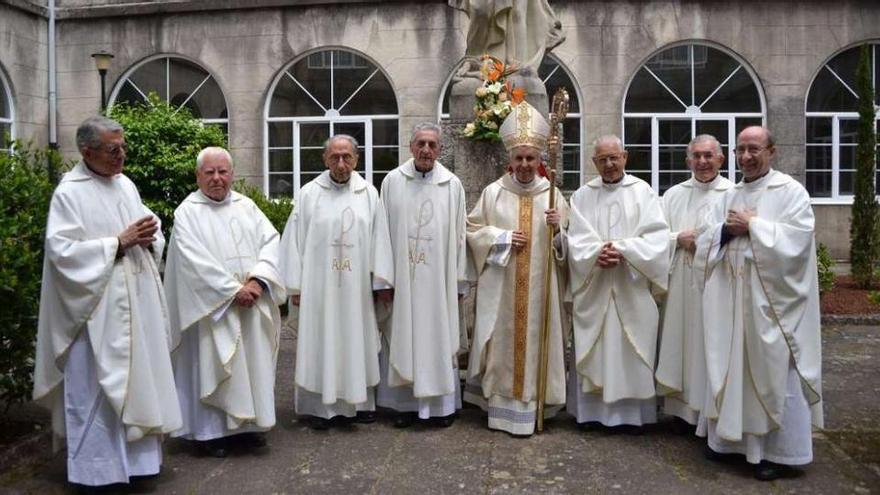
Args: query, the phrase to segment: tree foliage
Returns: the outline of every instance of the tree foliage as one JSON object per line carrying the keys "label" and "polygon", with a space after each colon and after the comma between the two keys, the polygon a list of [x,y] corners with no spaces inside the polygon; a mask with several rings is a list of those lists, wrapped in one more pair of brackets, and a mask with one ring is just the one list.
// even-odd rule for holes
{"label": "tree foliage", "polygon": [[226,146],[226,138],[220,127],[204,124],[192,116],[187,107],[176,108],[161,100],[154,92],[148,96],[148,103],[135,105],[117,104],[110,109],[109,117],[115,119],[123,126],[128,149],[124,172],[138,187],[142,200],[161,220],[165,237],[169,238],[173,220],[173,212],[186,196],[197,188],[195,177],[195,160],[200,150],[209,146]]}
{"label": "tree foliage", "polygon": [[254,201],[258,208],[263,212],[279,233],[282,233],[294,205],[292,199],[287,197],[275,198],[267,198],[265,194],[258,188],[245,182],[244,179],[236,182],[234,189]]}
{"label": "tree foliage", "polygon": [[856,84],[859,101],[859,116],[857,136],[855,184],[855,195],[852,210],[852,220],[850,232],[850,250],[852,277],[861,288],[870,288],[873,281],[878,251],[877,225],[878,219],[878,205],[875,194],[876,143],[874,94],[871,77],[870,54],[868,45],[862,46],[856,79]]}
{"label": "tree foliage", "polygon": [[27,400],[31,395],[34,360],[34,350],[40,294],[45,232],[49,205],[55,183],[51,177],[63,167],[60,155],[54,150],[39,150],[29,143],[17,141],[11,144],[11,153],[0,153],[0,297],[4,301],[0,308],[0,401],[6,405]]}

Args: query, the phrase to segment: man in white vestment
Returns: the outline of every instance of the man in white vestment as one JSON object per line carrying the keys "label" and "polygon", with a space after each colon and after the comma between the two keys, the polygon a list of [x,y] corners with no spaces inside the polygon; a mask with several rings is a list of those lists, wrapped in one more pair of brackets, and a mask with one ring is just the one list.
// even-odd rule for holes
{"label": "man in white vestment", "polygon": [[662,397],[662,411],[675,418],[675,430],[681,432],[689,430],[691,425],[696,425],[705,400],[706,374],[705,351],[703,335],[701,294],[693,263],[697,237],[706,227],[703,221],[710,208],[733,184],[719,173],[725,158],[720,143],[712,135],[698,135],[688,145],[686,163],[692,174],[691,178],[670,188],[663,196],[662,201],[665,217],[670,227],[669,245],[671,261],[668,292],[662,312],[657,370],[655,374],[658,396]]}
{"label": "man in white vestment", "polygon": [[814,217],[808,193],[798,181],[770,167],[776,151],[771,133],[763,127],[748,127],[737,137],[736,158],[744,179],[725,192],[706,217],[707,228],[698,237],[694,270],[704,274],[703,315],[707,364],[707,397],[697,434],[708,437],[709,455],[741,454],[755,466],[755,477],[764,481],[795,473],[791,467],[812,462],[812,425],[823,427],[821,388],[821,343],[817,268],[814,235]]}
{"label": "man in white vestment", "polygon": [[[513,108],[499,130],[510,158],[509,172],[485,188],[467,220],[467,241],[472,264],[477,276],[476,319],[464,399],[488,411],[488,428],[505,431],[515,436],[528,436],[534,432],[537,410],[537,383],[548,251],[548,228],[556,229],[565,224],[569,209],[561,193],[556,196],[557,208],[549,209],[549,181],[537,174],[549,132],[549,125],[539,112],[525,101]],[[550,316],[546,402],[548,406],[565,404],[564,342],[562,328],[562,313],[557,283],[558,275],[555,262],[550,275]],[[552,253],[556,262],[564,263],[564,245]],[[559,408],[547,407],[544,416],[551,417]]]}
{"label": "man in white vestment", "polygon": [[234,176],[232,158],[224,148],[209,147],[200,152],[196,161],[197,190],[189,195],[176,210],[165,272],[165,287],[172,333],[176,347],[172,355],[176,382],[183,418],[183,426],[172,435],[196,441],[212,456],[225,457],[228,436],[242,434],[240,438],[253,447],[266,446],[264,433],[275,424],[274,382],[281,321],[278,306],[287,298],[278,268],[279,233],[252,200],[230,189]]}
{"label": "man in white vestment", "polygon": [[441,129],[437,124],[423,123],[414,128],[410,143],[411,158],[387,175],[382,183],[381,197],[387,215],[393,253],[395,289],[391,317],[382,322],[383,348],[380,358],[382,377],[377,392],[377,405],[397,411],[394,421],[395,427],[408,427],[417,419],[432,419],[433,424],[446,427],[453,423],[457,409],[461,408],[457,355],[460,345],[459,312],[459,294],[468,288],[465,279],[466,255],[464,190],[458,178],[436,160],[440,152]]}
{"label": "man in white vestment", "polygon": [[161,436],[181,427],[180,409],[174,387],[170,356],[170,336],[158,266],[164,244],[158,220],[142,202],[134,184],[122,174],[127,149],[121,125],[104,117],[92,117],[83,122],[77,130],[76,141],[83,159],[64,176],[52,196],[48,220],[35,364],[34,399],[51,406],[55,446],[60,447],[66,439],[68,480],[81,485],[96,486],[130,482],[131,477],[158,474],[162,463]]}
{"label": "man in white vestment", "polygon": [[574,349],[569,378],[568,412],[573,415],[581,428],[591,428],[597,423],[639,435],[642,425],[656,422],[654,370],[659,313],[653,294],[666,291],[669,262],[668,248],[669,230],[657,195],[647,183],[625,172],[627,154],[617,136],[603,136],[595,142],[593,161],[600,175],[577,190],[571,198],[571,218],[567,235],[571,290],[573,302]]}
{"label": "man in white vestment", "polygon": [[354,169],[358,162],[357,142],[352,136],[336,135],[326,141],[323,158],[327,170],[303,187],[285,228],[281,243],[281,259],[282,275],[293,305],[299,306],[298,333],[295,380],[295,408],[298,415],[309,416],[309,425],[315,429],[327,429],[334,418],[356,418],[360,422],[375,422],[375,388],[379,382],[379,358],[380,344],[374,300],[382,304],[390,304],[394,278],[394,268],[386,212],[375,187],[364,180]]}

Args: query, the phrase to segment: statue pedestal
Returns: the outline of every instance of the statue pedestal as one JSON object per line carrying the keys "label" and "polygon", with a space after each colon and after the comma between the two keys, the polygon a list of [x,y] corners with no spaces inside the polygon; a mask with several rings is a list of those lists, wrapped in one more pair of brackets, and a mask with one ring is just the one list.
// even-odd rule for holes
{"label": "statue pedestal", "polygon": [[[509,160],[508,155],[501,142],[475,141],[461,135],[465,125],[474,119],[475,90],[483,84],[477,78],[463,78],[453,82],[450,97],[450,120],[443,122],[442,140],[444,147],[440,160],[443,164],[452,169],[461,181],[466,193],[467,210],[471,209],[486,186],[500,177],[505,171]],[[514,87],[527,89],[526,100],[546,117],[548,112],[548,99],[543,82],[530,69],[524,69],[509,78]]]}

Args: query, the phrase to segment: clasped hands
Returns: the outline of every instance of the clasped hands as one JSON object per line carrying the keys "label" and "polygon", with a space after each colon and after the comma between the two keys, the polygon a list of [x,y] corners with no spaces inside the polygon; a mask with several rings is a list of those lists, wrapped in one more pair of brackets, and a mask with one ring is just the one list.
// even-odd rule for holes
{"label": "clasped hands", "polygon": [[597,260],[597,264],[599,267],[604,269],[613,268],[617,266],[624,261],[624,256],[614,247],[613,243],[609,241],[604,244],[601,249]]}
{"label": "clasped hands", "polygon": [[255,279],[250,278],[239,290],[234,297],[235,304],[247,308],[254,306],[259,298],[262,294],[263,290],[260,284]]}
{"label": "clasped hands", "polygon": [[[529,239],[523,231],[512,231],[511,241],[511,245],[515,252],[520,252],[527,246]],[[545,220],[547,225],[555,232],[559,227],[561,219],[559,212],[554,208],[545,210]]]}
{"label": "clasped hands", "polygon": [[756,216],[756,212],[752,209],[737,210],[729,209],[727,215],[725,222],[725,227],[728,233],[732,236],[736,236],[747,235],[749,231],[749,223],[752,218]]}

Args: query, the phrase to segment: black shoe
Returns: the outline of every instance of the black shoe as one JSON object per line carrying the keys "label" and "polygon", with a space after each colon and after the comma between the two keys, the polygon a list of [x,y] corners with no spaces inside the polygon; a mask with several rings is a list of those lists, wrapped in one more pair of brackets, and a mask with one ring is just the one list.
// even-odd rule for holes
{"label": "black shoe", "polygon": [[447,428],[453,425],[458,415],[454,413],[449,415],[441,417],[435,417],[431,419],[431,424],[436,427]]}
{"label": "black shoe", "polygon": [[375,422],[377,418],[376,411],[358,411],[355,418],[355,422],[360,423],[367,424]]}
{"label": "black shoe", "polygon": [[588,422],[577,423],[577,428],[584,432],[599,431],[602,427],[601,423],[593,421],[586,421]]}
{"label": "black shoe", "polygon": [[207,455],[216,458],[225,458],[228,452],[226,438],[219,438],[201,442],[200,441],[201,450]]}
{"label": "black shoe", "polygon": [[755,478],[761,481],[772,481],[781,478],[792,477],[796,475],[797,471],[790,466],[779,464],[764,460],[755,466],[754,473]]}
{"label": "black shoe", "polygon": [[241,435],[243,443],[248,447],[252,449],[259,449],[267,447],[268,444],[265,433],[261,432],[251,432],[249,433],[245,433]]}
{"label": "black shoe", "polygon": [[704,457],[708,460],[715,462],[730,462],[734,460],[738,457],[738,454],[730,453],[723,453],[712,450],[707,444],[704,449]]}
{"label": "black shoe", "polygon": [[331,420],[315,416],[310,416],[308,419],[308,426],[312,429],[318,431],[324,431],[330,429],[330,421]]}
{"label": "black shoe", "polygon": [[678,435],[682,435],[693,434],[694,430],[694,426],[682,419],[678,417],[673,417],[671,425],[671,429],[674,434]]}
{"label": "black shoe", "polygon": [[417,414],[410,412],[405,412],[396,414],[393,420],[393,426],[396,428],[407,428],[413,425],[417,418]]}
{"label": "black shoe", "polygon": [[642,426],[630,425],[621,425],[614,428],[617,432],[625,434],[632,436],[640,436],[644,434],[644,429]]}

